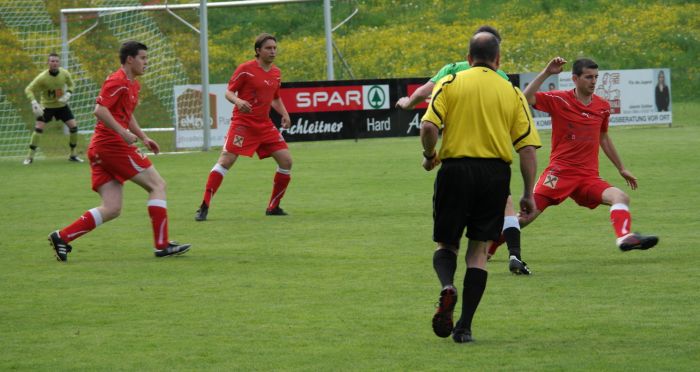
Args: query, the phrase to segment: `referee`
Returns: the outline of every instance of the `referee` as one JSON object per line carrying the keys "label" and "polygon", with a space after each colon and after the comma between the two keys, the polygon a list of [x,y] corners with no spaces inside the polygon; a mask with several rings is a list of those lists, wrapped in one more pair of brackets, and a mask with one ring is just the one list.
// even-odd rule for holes
{"label": "referee", "polygon": [[[522,215],[529,215],[536,209],[532,193],[536,174],[536,149],[542,145],[535,127],[529,118],[527,102],[520,91],[497,74],[500,59],[499,42],[492,33],[480,32],[471,37],[467,58],[472,68],[443,78],[435,85],[432,102],[422,119],[420,136],[424,152],[423,166],[428,172],[442,162],[435,181],[433,203],[434,226],[433,239],[437,244],[433,259],[433,265],[442,286],[438,308],[432,320],[433,330],[438,337],[452,336],[456,343],[472,342],[471,323],[485,288],[487,279],[487,249],[491,241],[499,237],[503,222],[505,205],[509,192],[513,147],[519,153],[524,189],[520,204]],[[461,318],[454,326],[452,315],[458,297],[454,282],[460,240],[465,228],[468,245],[466,256],[467,269],[464,280]],[[443,139],[438,153],[435,148],[441,128]]]}

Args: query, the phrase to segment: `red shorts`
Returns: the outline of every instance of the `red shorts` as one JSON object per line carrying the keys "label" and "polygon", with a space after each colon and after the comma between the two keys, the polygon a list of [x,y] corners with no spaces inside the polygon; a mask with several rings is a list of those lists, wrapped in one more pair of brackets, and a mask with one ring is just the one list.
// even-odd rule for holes
{"label": "red shorts", "polygon": [[121,184],[130,179],[144,170],[152,166],[151,162],[146,155],[141,153],[138,147],[134,146],[114,147],[107,147],[91,146],[88,150],[87,154],[90,162],[92,181],[92,189],[97,192],[100,186],[113,180],[117,181]]}
{"label": "red shorts", "polygon": [[231,153],[251,157],[256,152],[259,158],[263,159],[271,156],[271,154],[279,150],[287,149],[288,147],[283,137],[277,128],[272,124],[264,127],[248,126],[233,124],[232,123],[224,140],[224,151]]}
{"label": "red shorts", "polygon": [[550,205],[557,205],[564,201],[567,197],[571,197],[578,205],[593,209],[602,203],[602,195],[603,191],[612,186],[597,175],[593,175],[589,173],[582,173],[578,170],[562,168],[555,166],[550,166],[544,170],[537,182],[534,189],[534,194],[545,198],[535,198],[538,202],[537,209],[542,210]]}

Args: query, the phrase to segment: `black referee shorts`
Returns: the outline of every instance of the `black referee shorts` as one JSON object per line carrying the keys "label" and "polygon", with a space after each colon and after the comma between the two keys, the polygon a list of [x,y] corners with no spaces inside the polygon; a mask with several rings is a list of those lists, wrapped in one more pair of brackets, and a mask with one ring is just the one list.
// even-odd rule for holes
{"label": "black referee shorts", "polygon": [[44,108],[44,115],[36,118],[36,120],[46,123],[50,122],[54,118],[57,120],[63,121],[64,123],[70,120],[74,119],[74,115],[67,104],[66,106],[58,108]]}
{"label": "black referee shorts", "polygon": [[472,240],[485,241],[498,239],[502,229],[506,200],[509,195],[509,188],[511,173],[510,165],[499,159],[458,158],[454,159],[444,159],[436,177],[434,188],[433,207],[434,226],[433,241],[455,245],[459,244],[463,232],[466,226],[466,237]]}

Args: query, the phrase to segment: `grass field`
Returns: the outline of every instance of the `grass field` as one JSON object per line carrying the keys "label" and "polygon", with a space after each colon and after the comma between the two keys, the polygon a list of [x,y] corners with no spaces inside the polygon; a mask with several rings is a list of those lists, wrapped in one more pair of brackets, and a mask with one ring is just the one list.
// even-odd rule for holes
{"label": "grass field", "polygon": [[[548,211],[523,232],[523,256],[535,273],[532,277],[515,277],[508,273],[505,248],[491,261],[488,286],[472,327],[477,343],[461,345],[433,336],[430,323],[440,286],[432,269],[431,204],[433,176],[420,168],[420,143],[414,138],[290,144],[295,161],[292,182],[282,205],[291,215],[284,218],[263,216],[274,169],[273,161],[241,160],[225,179],[205,224],[193,220],[207,175],[217,156],[217,152],[156,156],[151,158],[168,183],[171,238],[194,244],[186,256],[162,260],[152,257],[150,226],[145,206],[146,192],[127,184],[122,216],[74,242],[67,264],[55,262],[45,236],[98,204],[98,196],[90,191],[88,164],[71,164],[62,157],[50,156],[26,168],[16,160],[0,160],[0,186],[3,214],[0,226],[0,370],[564,370],[697,370],[700,365],[700,312],[696,303],[700,289],[697,249],[698,229],[700,129],[697,106],[688,105],[675,127],[612,128],[610,133],[625,164],[639,179],[640,188],[631,194],[634,230],[661,235],[660,246],[649,251],[622,253],[615,248],[607,207],[589,211],[569,201]],[[624,189],[624,183],[602,154],[602,176]],[[539,153],[539,170],[547,164],[549,131],[541,133],[546,143]],[[513,190],[516,197],[522,189],[515,164]],[[461,252],[457,284],[465,272]]]}

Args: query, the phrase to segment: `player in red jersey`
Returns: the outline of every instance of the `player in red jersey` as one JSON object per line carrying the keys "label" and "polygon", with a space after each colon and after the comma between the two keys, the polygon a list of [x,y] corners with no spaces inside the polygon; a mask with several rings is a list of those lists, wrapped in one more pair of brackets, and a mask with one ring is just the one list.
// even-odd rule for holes
{"label": "player in red jersey", "polygon": [[534,194],[537,210],[527,218],[521,218],[520,222],[523,227],[530,223],[549,206],[559,204],[569,197],[579,205],[593,209],[601,204],[610,205],[610,217],[614,231],[617,237],[616,244],[622,251],[637,249],[648,249],[656,245],[659,240],[657,236],[647,236],[631,232],[631,217],[629,209],[630,197],[619,188],[612,186],[599,176],[599,146],[617,169],[628,185],[634,190],[638,187],[637,178],[625,168],[608,133],[610,106],[607,101],[594,94],[598,73],[598,66],[593,60],[582,58],[575,61],[572,70],[572,79],[576,88],[568,91],[558,91],[538,92],[543,81],[551,75],[560,73],[566,61],[560,57],[553,58],[543,71],[529,84],[524,93],[529,103],[539,110],[550,113],[552,120],[552,148],[549,165],[543,172],[535,185]]}
{"label": "player in red jersey", "polygon": [[281,115],[281,126],[289,129],[290,123],[289,115],[279,95],[281,80],[281,71],[273,63],[277,53],[277,44],[275,36],[265,33],[257,37],[254,45],[255,59],[239,65],[230,79],[225,98],[235,105],[231,122],[220,157],[208,176],[202,203],[196,213],[195,221],[206,221],[212,197],[220,186],[224,177],[240,155],[251,157],[256,152],[260,160],[272,156],[278,165],[274,178],[272,194],[266,210],[266,215],[281,216],[288,214],[279,205],[290,181],[292,158],[284,139],[269,117],[271,107]]}
{"label": "player in red jersey", "polygon": [[106,79],[97,98],[94,113],[98,120],[87,154],[90,161],[93,190],[99,193],[103,204],[86,212],[72,224],[49,235],[49,240],[59,261],[67,261],[67,254],[73,249],[68,243],[89,232],[98,226],[119,216],[122,205],[124,181],[130,180],[145,189],[149,193],[147,205],[152,224],[156,258],[182,254],[190,249],[190,244],[179,244],[168,240],[168,226],[165,182],[147,157],[133,144],[140,138],[145,146],[156,154],[160,152],[158,144],[144,133],[133,115],[134,110],[137,105],[140,85],[134,78],[144,74],[147,64],[147,47],[140,42],[130,41],[121,45],[120,56],[121,68]]}

